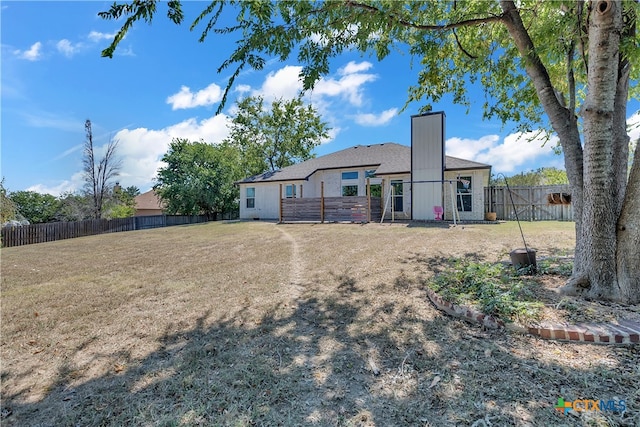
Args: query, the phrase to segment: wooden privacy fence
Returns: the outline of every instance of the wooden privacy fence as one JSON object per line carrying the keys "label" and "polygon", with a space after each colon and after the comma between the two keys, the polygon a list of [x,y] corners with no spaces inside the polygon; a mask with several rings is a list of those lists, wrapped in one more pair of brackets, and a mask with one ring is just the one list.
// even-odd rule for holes
{"label": "wooden privacy fence", "polygon": [[1,234],[3,247],[8,247],[47,242],[59,240],[107,233],[138,230],[178,225],[200,223],[217,219],[213,216],[203,215],[155,215],[106,220],[108,219],[99,219],[71,222],[62,222],[2,227]]}
{"label": "wooden privacy fence", "polygon": [[352,196],[350,197],[331,197],[309,198],[289,198],[281,199],[281,209],[280,222],[296,222],[301,221],[326,222],[340,222],[344,221],[353,222],[357,222],[380,221],[382,212],[381,197]]}
{"label": "wooden privacy fence", "polygon": [[510,186],[508,190],[506,186],[496,186],[484,187],[485,212],[496,212],[498,220],[516,220],[516,213],[519,220],[530,221],[558,220],[563,221],[574,221],[574,216],[569,185],[553,185],[549,186]]}

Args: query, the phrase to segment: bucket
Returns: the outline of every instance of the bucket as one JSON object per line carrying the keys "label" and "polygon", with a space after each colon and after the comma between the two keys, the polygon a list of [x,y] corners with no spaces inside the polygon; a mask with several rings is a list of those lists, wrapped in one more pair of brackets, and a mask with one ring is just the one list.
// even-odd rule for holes
{"label": "bucket", "polygon": [[512,264],[516,270],[527,269],[532,273],[536,273],[536,251],[533,249],[528,249],[520,248],[514,250],[510,252],[510,257]]}

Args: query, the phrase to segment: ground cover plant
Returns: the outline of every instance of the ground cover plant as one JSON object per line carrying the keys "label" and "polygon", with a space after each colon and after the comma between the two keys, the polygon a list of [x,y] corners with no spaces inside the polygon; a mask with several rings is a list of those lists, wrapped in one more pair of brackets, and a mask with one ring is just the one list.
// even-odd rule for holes
{"label": "ground cover plant", "polygon": [[540,318],[543,304],[535,295],[535,288],[539,286],[538,282],[529,276],[522,274],[506,263],[480,263],[456,258],[449,260],[450,267],[437,275],[427,285],[448,301],[474,308],[481,312],[509,322],[519,322],[523,325]]}
{"label": "ground cover plant", "polygon": [[[2,268],[1,334],[2,426],[183,425],[285,425],[440,426],[637,425],[640,421],[640,353],[637,347],[600,346],[553,342],[514,333],[490,331],[441,314],[429,303],[425,293],[428,280],[451,266],[450,258],[476,263],[508,261],[508,252],[519,246],[517,224],[469,225],[451,228],[406,225],[286,224],[242,222],[202,224],[95,236],[1,250]],[[574,232],[572,222],[523,223],[524,233],[548,274],[536,276],[538,300],[544,304],[541,315],[579,321],[637,315],[637,309],[557,297],[550,288],[562,285],[562,267],[543,260],[570,257]],[[553,409],[558,399],[625,399],[626,412],[586,412],[562,415]]]}

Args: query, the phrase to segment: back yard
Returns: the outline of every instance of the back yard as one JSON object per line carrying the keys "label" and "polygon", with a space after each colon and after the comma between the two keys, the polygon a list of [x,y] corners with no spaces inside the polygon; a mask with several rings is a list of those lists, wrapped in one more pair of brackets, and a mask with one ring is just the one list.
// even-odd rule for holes
{"label": "back yard", "polygon": [[[454,257],[493,262],[508,260],[509,250],[523,246],[516,223],[448,228],[369,224],[281,225],[259,222],[215,223],[119,233],[2,249],[1,364],[3,425],[27,426],[158,425],[264,425],[461,426],[640,425],[640,351],[637,346],[604,346],[554,342],[503,331],[489,331],[442,314],[426,299],[425,282]],[[538,259],[568,257],[573,246],[573,223],[541,222],[522,224],[528,245],[538,250]],[[559,399],[625,399],[627,412],[599,411],[562,415],[553,408]],[[557,316],[616,315],[618,307],[560,299],[548,305]],[[536,276],[541,286],[562,285],[562,276]]]}

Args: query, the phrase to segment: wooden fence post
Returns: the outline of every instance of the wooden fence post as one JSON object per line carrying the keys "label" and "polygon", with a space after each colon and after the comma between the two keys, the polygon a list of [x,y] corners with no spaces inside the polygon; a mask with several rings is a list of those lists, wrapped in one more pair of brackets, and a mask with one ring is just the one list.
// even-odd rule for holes
{"label": "wooden fence post", "polygon": [[321,192],[320,209],[320,213],[321,223],[324,223],[324,183],[325,182],[321,181]]}
{"label": "wooden fence post", "polygon": [[283,221],[283,201],[282,201],[283,185],[281,184],[279,184],[279,223],[282,223]]}
{"label": "wooden fence post", "polygon": [[370,178],[367,178],[366,184],[367,202],[367,223],[371,222],[371,195],[370,182]]}

